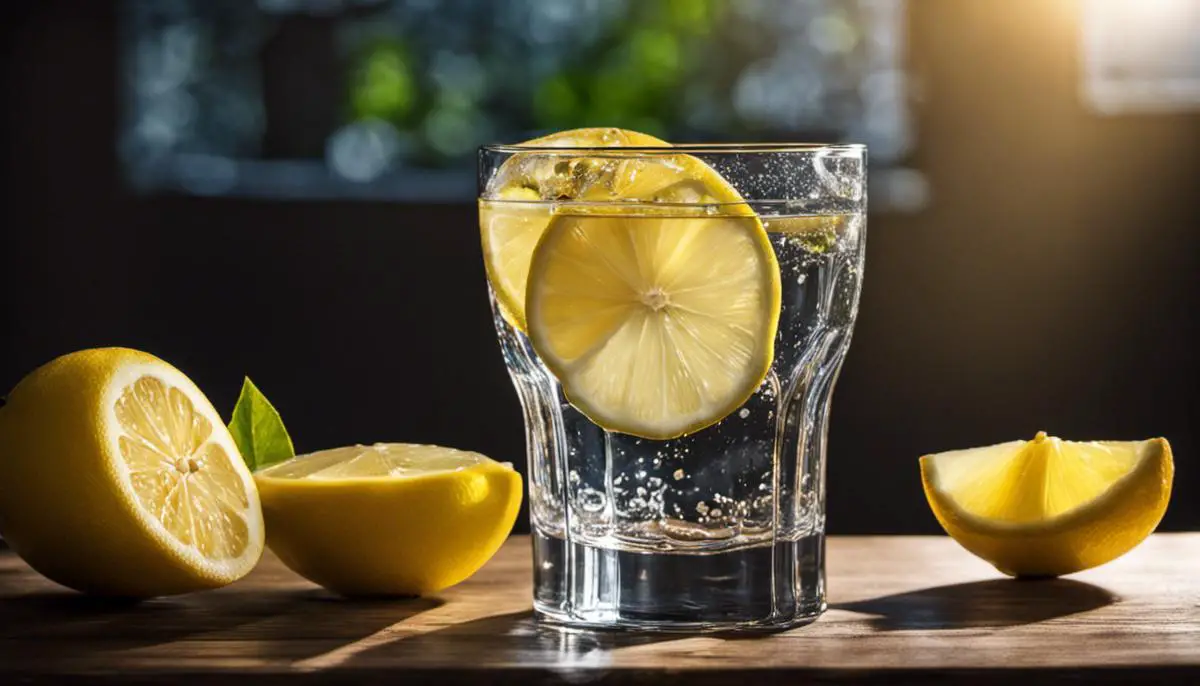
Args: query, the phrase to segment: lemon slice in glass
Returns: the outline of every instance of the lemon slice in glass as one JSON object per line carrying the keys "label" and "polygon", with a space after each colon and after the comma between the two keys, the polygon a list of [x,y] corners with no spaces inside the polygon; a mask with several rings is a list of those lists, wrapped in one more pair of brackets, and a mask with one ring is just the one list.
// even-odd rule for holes
{"label": "lemon slice in glass", "polygon": [[267,525],[269,546],[287,566],[310,580],[345,595],[417,595],[439,591],[469,577],[494,555],[510,532],[519,510],[522,496],[521,476],[510,465],[496,462],[481,454],[429,445],[379,444],[332,449],[297,457],[255,473]]}
{"label": "lemon slice in glass", "polygon": [[768,216],[763,218],[765,228],[769,233],[787,235],[810,254],[821,254],[829,251],[837,244],[839,237],[843,235],[848,225],[847,217],[843,215],[827,215],[825,216],[788,216],[784,217]]}
{"label": "lemon slice in glass", "polygon": [[13,390],[0,416],[0,504],[5,538],[35,569],[58,582],[82,591],[145,598],[225,585],[250,572],[262,554],[264,534],[260,506],[253,480],[222,420],[199,389],[176,368],[150,355],[128,349],[108,348],[67,354],[32,372]]}
{"label": "lemon slice in glass", "polygon": [[[598,198],[620,190],[636,177],[637,161],[582,156],[572,157],[557,153],[544,155],[517,153],[507,160],[488,183],[479,204],[482,245],[487,274],[505,319],[521,330],[525,329],[524,305],[526,284],[532,251],[551,218],[550,201]],[[635,146],[669,146],[666,142],[646,134],[614,128],[586,128],[560,132],[525,142],[524,146],[563,148],[579,147],[586,148]]]}
{"label": "lemon slice in glass", "polygon": [[1133,548],[1155,530],[1169,502],[1174,469],[1170,446],[1162,437],[1138,442],[1069,442],[1040,433],[1031,441],[1016,441],[992,446],[923,456],[920,461],[923,486],[933,512],[946,531],[969,551],[994,564],[1001,572],[1015,576],[1054,576],[1072,573],[1111,561]]}
{"label": "lemon slice in glass", "polygon": [[[707,213],[702,206],[664,207],[646,203],[637,205],[604,204],[560,211],[551,222],[533,254],[526,298],[529,337],[540,358],[558,378],[569,401],[605,429],[653,439],[665,439],[691,433],[719,421],[744,403],[763,381],[771,365],[780,305],[779,267],[760,219],[744,204],[722,205],[717,213]],[[688,201],[737,202],[738,194],[714,171],[692,156],[678,155],[641,171],[637,183]]]}

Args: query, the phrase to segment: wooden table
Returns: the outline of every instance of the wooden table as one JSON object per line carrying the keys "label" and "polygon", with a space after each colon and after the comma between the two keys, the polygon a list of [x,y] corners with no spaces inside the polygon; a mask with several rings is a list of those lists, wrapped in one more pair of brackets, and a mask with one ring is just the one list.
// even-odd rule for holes
{"label": "wooden table", "polygon": [[517,536],[475,578],[434,598],[367,602],[336,599],[294,575],[269,556],[249,578],[222,590],[122,606],[70,593],[37,576],[10,552],[0,552],[0,685],[97,683],[254,684],[526,684],[549,683],[683,684],[856,683],[1077,683],[1080,677],[1105,682],[1200,684],[1200,534],[1156,535],[1128,556],[1099,569],[1056,581],[1010,581],[942,537],[834,537],[829,544],[830,611],[813,626],[759,637],[637,635],[611,632],[564,632],[538,625],[530,613],[529,541]]}

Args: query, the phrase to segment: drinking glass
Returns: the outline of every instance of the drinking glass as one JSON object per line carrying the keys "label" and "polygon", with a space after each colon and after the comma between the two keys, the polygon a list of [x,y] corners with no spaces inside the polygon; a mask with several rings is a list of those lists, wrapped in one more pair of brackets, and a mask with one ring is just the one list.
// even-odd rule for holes
{"label": "drinking glass", "polygon": [[[535,612],[543,619],[572,626],[677,631],[774,629],[811,622],[825,610],[824,548],[826,439],[831,395],[851,338],[862,281],[865,240],[866,148],[855,144],[756,144],[609,148],[561,148],[497,145],[480,148],[479,200],[486,255],[491,231],[525,221],[527,251],[543,250],[539,228],[570,220],[582,225],[617,215],[627,222],[757,217],[766,233],[779,276],[778,320],[768,372],[749,397],[713,424],[672,438],[654,439],[598,424],[569,399],[559,379],[534,348],[524,319],[498,294],[497,267],[489,266],[489,289],[501,350],[524,412],[532,535]],[[661,192],[629,191],[647,178],[667,179],[683,155],[689,165],[704,164],[737,192],[717,199],[683,177]],[[716,255],[689,254],[687,266],[701,275]]]}

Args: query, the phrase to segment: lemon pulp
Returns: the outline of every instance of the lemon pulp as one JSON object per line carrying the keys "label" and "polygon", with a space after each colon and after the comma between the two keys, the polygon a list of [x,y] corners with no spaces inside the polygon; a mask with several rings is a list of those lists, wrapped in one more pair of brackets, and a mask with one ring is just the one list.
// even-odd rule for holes
{"label": "lemon pulp", "polygon": [[114,408],[120,431],[118,441],[120,452],[128,468],[131,487],[143,508],[157,516],[166,530],[182,545],[193,547],[203,556],[213,559],[235,559],[246,549],[250,536],[246,515],[250,502],[244,482],[233,468],[229,454],[221,444],[209,440],[213,434],[212,422],[197,411],[185,392],[152,376],[143,376],[123,390]]}
{"label": "lemon pulp", "polygon": [[1040,433],[1033,439],[926,456],[920,462],[924,489],[934,513],[947,532],[970,551],[993,563],[1000,571],[1017,576],[1039,576],[1067,574],[1108,562],[1133,548],[1154,530],[1164,514],[1172,488],[1173,462],[1169,444],[1163,438],[1134,442],[1069,442]]}

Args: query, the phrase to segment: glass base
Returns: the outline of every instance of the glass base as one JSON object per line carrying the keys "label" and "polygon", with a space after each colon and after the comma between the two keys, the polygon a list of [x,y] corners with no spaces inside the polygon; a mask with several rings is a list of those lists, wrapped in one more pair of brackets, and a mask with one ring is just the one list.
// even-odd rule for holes
{"label": "glass base", "polygon": [[812,623],[825,609],[824,534],[815,534],[794,540],[711,553],[647,553],[595,547],[533,532],[535,577],[534,608],[541,619],[567,627],[677,632],[773,631]]}

